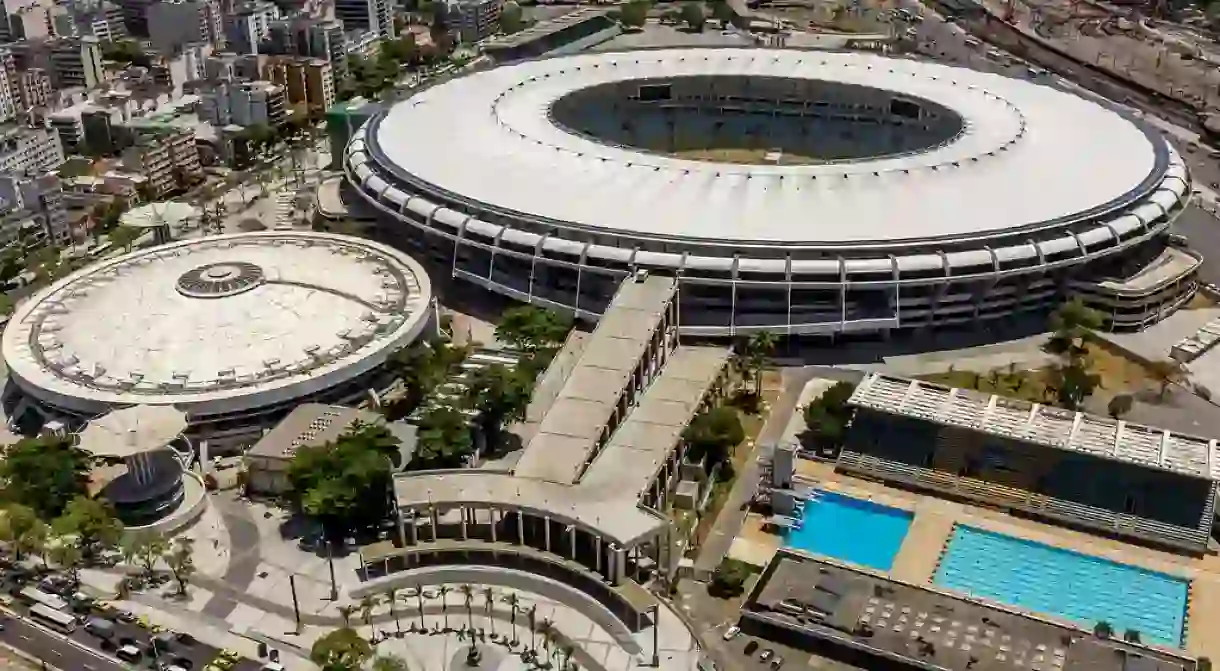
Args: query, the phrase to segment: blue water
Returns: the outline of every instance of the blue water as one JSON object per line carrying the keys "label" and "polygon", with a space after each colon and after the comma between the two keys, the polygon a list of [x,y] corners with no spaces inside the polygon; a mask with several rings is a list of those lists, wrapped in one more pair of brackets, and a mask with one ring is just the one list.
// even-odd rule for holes
{"label": "blue water", "polygon": [[889,570],[912,521],[912,513],[862,500],[827,492],[816,492],[805,505],[802,529],[789,530],[786,540],[788,546],[884,571]]}
{"label": "blue water", "polygon": [[935,584],[1027,609],[1064,618],[1091,628],[1099,621],[1109,622],[1118,637],[1130,628],[1139,631],[1142,641],[1181,647],[1189,581],[1174,576],[959,524],[955,530],[933,580]]}

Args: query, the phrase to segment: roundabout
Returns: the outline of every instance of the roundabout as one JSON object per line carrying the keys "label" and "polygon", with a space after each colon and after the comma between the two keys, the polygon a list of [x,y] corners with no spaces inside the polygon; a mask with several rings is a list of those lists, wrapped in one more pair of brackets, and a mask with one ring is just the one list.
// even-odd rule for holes
{"label": "roundabout", "polygon": [[[1190,197],[1190,179],[1182,159],[1162,137],[1132,118],[1047,85],[937,64],[856,53],[693,48],[596,53],[531,61],[463,76],[402,101],[361,128],[347,147],[344,166],[356,193],[379,210],[386,236],[425,253],[454,276],[507,296],[594,319],[603,312],[618,281],[639,268],[680,278],[683,333],[720,337],[765,330],[788,334],[870,333],[1001,319],[1048,310],[1077,295],[1107,315],[1110,328],[1139,328],[1164,316],[1193,294],[1197,255],[1168,246],[1167,231]],[[461,132],[430,132],[441,125]]]}

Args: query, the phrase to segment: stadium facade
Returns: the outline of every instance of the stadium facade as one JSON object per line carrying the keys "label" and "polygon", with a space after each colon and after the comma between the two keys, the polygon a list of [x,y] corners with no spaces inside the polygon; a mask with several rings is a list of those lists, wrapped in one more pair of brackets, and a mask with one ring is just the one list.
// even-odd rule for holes
{"label": "stadium facade", "polygon": [[1199,255],[1170,245],[1168,232],[1192,194],[1184,161],[1159,134],[1120,113],[1044,84],[936,64],[856,53],[693,48],[599,53],[531,61],[472,74],[425,90],[368,121],[347,145],[343,166],[355,192],[379,210],[387,239],[417,251],[458,278],[513,298],[595,319],[602,314],[623,277],[642,269],[678,278],[681,330],[685,335],[729,336],[767,330],[783,334],[871,333],[998,320],[1049,311],[1068,297],[1079,296],[1106,315],[1110,329],[1137,329],[1161,319],[1192,297]]}

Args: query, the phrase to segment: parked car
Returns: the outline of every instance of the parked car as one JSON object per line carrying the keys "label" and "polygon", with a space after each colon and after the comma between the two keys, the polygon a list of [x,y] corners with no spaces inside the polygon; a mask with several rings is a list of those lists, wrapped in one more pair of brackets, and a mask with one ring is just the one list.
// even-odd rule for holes
{"label": "parked car", "polygon": [[722,637],[724,641],[730,641],[737,636],[740,632],[740,627],[734,625],[727,628]]}
{"label": "parked car", "polygon": [[774,654],[774,650],[770,648],[766,648],[758,656],[758,660],[761,662],[765,662],[769,660]]}
{"label": "parked car", "polygon": [[752,655],[759,647],[759,643],[754,640],[750,640],[746,645],[744,649],[744,654],[748,655]]}
{"label": "parked car", "polygon": [[785,661],[782,656],[776,656],[770,663],[771,668],[777,670],[781,668]]}
{"label": "parked car", "polygon": [[142,656],[142,652],[140,648],[134,645],[129,644],[121,647],[115,652],[115,656],[124,661],[131,663],[137,662]]}

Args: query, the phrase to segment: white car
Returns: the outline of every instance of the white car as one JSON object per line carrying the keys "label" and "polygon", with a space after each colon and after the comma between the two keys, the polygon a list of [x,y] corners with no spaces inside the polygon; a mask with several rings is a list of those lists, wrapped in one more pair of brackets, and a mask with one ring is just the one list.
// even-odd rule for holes
{"label": "white car", "polygon": [[724,633],[722,637],[724,641],[730,641],[736,637],[741,631],[739,627],[735,625],[728,627]]}

